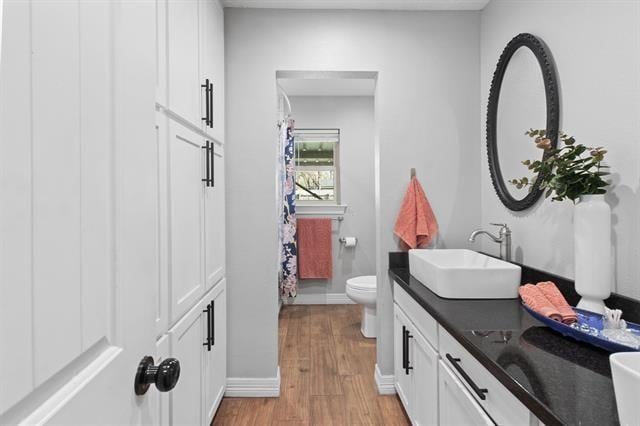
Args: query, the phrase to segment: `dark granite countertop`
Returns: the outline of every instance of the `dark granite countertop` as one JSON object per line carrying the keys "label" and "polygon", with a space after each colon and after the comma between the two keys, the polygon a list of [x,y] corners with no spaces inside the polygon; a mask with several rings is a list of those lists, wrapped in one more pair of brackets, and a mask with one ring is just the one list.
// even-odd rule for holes
{"label": "dark granite countertop", "polygon": [[[607,352],[560,335],[536,320],[522,308],[519,299],[486,300],[442,299],[409,274],[407,253],[389,253],[390,277],[404,289],[533,413],[546,425],[566,424],[571,425],[616,425],[618,420],[613,385]],[[579,296],[575,292],[571,281],[521,265],[523,282],[555,281],[571,305],[576,305]],[[640,302],[614,294],[606,302],[607,306],[623,309],[625,318],[636,323],[640,314]]]}

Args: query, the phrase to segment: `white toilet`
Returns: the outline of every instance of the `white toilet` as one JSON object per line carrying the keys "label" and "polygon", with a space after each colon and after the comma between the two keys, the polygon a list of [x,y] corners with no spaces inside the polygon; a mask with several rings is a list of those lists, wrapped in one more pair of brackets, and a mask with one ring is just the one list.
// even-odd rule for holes
{"label": "white toilet", "polygon": [[361,331],[364,337],[371,338],[376,338],[376,323],[375,325],[376,317],[376,275],[362,276],[351,278],[346,281],[346,293],[348,297],[356,303],[363,305],[363,314],[361,324]]}

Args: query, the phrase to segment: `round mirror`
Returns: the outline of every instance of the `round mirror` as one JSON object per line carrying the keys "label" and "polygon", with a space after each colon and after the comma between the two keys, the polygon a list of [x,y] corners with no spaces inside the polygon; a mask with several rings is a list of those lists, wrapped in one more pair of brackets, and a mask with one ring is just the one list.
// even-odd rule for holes
{"label": "round mirror", "polygon": [[547,129],[547,136],[551,141],[552,147],[556,147],[559,121],[559,103],[555,67],[545,45],[536,37],[530,34],[519,34],[508,43],[501,55],[494,74],[489,96],[489,102],[487,112],[487,147],[489,164],[492,181],[498,197],[507,208],[516,211],[523,210],[533,205],[543,194],[536,180],[529,186],[518,188],[508,182],[514,179],[518,179],[524,176],[530,177],[529,171],[521,162],[525,160],[534,160],[543,158],[544,152],[536,147],[532,139],[524,133],[530,129]]}

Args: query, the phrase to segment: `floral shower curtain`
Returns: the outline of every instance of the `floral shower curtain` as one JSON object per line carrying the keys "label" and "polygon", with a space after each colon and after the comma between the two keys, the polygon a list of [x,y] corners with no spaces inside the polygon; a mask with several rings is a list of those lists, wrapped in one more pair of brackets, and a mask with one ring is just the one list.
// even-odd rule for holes
{"label": "floral shower curtain", "polygon": [[279,158],[280,168],[280,191],[281,205],[280,228],[280,292],[283,297],[295,297],[297,289],[297,242],[295,196],[295,152],[293,130],[293,120],[287,120],[281,125]]}

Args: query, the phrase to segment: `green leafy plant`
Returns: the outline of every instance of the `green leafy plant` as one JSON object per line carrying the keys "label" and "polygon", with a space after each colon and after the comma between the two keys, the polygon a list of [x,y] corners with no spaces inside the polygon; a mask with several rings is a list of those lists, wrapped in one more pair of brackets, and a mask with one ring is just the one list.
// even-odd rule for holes
{"label": "green leafy plant", "polygon": [[610,174],[604,170],[609,167],[602,164],[607,151],[602,147],[588,147],[582,144],[576,144],[575,138],[562,132],[558,136],[562,146],[558,148],[554,148],[544,129],[530,129],[524,133],[533,139],[536,147],[544,151],[543,160],[526,160],[521,163],[534,173],[534,177],[523,177],[519,179],[513,179],[509,182],[520,189],[528,186],[530,191],[540,179],[540,188],[544,190],[545,198],[552,196],[552,201],[561,201],[568,199],[574,202],[582,195],[605,194],[608,183],[602,178]]}

